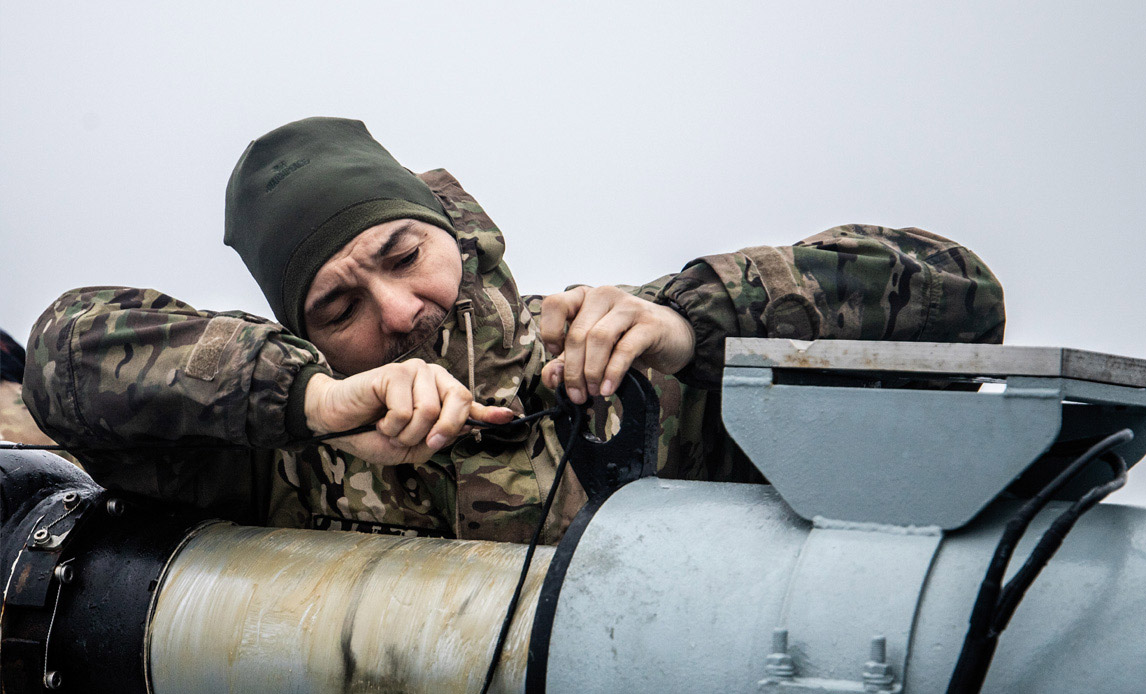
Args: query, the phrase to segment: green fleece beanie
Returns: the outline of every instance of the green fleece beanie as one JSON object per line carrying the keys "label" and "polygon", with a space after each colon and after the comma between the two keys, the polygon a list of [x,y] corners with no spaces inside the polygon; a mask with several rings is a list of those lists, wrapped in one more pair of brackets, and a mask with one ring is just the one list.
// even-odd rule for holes
{"label": "green fleece beanie", "polygon": [[227,186],[224,242],[236,250],[260,286],[277,319],[294,333],[306,338],[303,310],[306,293],[321,266],[359,233],[371,227],[397,219],[410,218],[435,225],[453,234],[453,229],[441,205],[429,187],[402,166],[372,137],[362,122],[337,118],[309,118],[283,126],[250,143],[236,165]]}

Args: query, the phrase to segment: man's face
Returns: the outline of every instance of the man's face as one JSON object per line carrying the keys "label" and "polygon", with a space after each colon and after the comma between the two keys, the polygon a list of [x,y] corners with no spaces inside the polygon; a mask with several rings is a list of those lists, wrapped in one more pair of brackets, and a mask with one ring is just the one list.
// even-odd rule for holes
{"label": "man's face", "polygon": [[307,293],[304,305],[304,321],[309,339],[328,359],[333,368],[344,374],[358,373],[390,362],[424,341],[437,330],[451,306],[456,302],[462,274],[461,258],[454,239],[445,231],[433,225],[410,219],[401,219],[374,226],[362,232],[328,260],[319,270]]}

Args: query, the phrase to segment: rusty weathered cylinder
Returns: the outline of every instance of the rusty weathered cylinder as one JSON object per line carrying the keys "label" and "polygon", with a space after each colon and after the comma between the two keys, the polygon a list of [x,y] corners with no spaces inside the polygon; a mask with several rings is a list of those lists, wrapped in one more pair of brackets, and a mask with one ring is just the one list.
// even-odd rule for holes
{"label": "rusty weathered cylinder", "polygon": [[[215,523],[199,529],[176,554],[166,569],[153,610],[148,637],[149,669],[154,694],[217,692],[474,692],[480,689],[508,603],[519,576],[526,546],[507,544],[244,527]],[[491,692],[519,692],[523,689],[530,634],[537,598],[554,549],[542,546],[537,550]]]}

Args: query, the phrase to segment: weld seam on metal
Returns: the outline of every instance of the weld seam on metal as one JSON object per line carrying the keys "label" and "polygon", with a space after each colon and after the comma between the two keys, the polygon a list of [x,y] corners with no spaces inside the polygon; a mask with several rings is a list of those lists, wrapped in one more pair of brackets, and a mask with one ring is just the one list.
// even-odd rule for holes
{"label": "weld seam on metal", "polygon": [[773,383],[771,379],[762,377],[744,376],[730,376],[726,375],[723,379],[723,387],[727,388],[732,387],[752,387],[769,386]]}
{"label": "weld seam on metal", "polygon": [[832,530],[841,530],[912,536],[941,536],[943,532],[941,526],[931,525],[920,526],[910,525],[898,525],[869,522],[836,520],[817,515],[812,518],[814,528]]}
{"label": "weld seam on metal", "polygon": [[934,572],[937,556],[946,538],[941,537],[936,543],[931,553],[931,557],[919,585],[913,614],[910,621],[910,626],[907,632],[907,640],[905,644],[899,682],[906,687],[908,673],[911,662],[911,657],[916,641],[917,630],[922,611],[922,605]]}

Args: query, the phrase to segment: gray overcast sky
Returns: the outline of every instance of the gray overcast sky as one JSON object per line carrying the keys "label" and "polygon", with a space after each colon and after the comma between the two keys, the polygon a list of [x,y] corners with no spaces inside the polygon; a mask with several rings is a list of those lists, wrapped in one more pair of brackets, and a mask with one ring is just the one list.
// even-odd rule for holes
{"label": "gray overcast sky", "polygon": [[152,285],[202,308],[268,310],[235,253],[221,245],[224,184],[247,141],[285,122],[314,114],[359,117],[402,162],[416,171],[445,166],[481,201],[508,236],[508,258],[523,292],[552,292],[572,283],[638,282],[676,269],[695,256],[763,243],[786,244],[836,224],[855,222],[918,226],[958,239],[980,254],[1001,278],[1008,295],[1008,343],[1072,346],[1146,357],[1141,309],[1146,209],[1146,41],[1146,3],[864,2],[389,3],[385,2],[0,2],[0,325],[23,341],[37,314],[65,288],[96,284]]}

